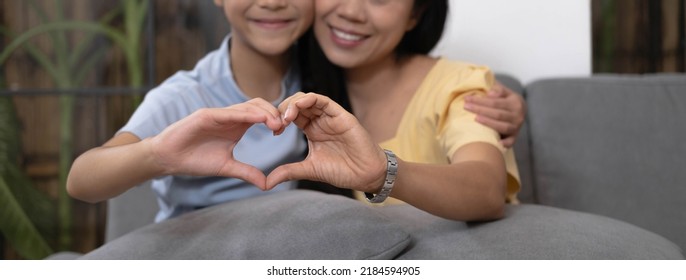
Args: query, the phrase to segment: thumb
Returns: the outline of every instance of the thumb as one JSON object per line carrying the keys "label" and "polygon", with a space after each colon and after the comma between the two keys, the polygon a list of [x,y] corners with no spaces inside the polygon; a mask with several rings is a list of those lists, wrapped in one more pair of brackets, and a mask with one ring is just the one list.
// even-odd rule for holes
{"label": "thumb", "polygon": [[245,181],[251,183],[263,191],[266,190],[266,178],[263,172],[255,167],[238,161],[236,161],[231,164],[226,166],[219,172],[218,176],[231,177],[240,179]]}
{"label": "thumb", "polygon": [[266,186],[265,190],[270,190],[280,183],[293,180],[313,179],[311,175],[313,173],[310,168],[306,167],[308,166],[302,162],[287,164],[279,166],[272,171],[266,178]]}

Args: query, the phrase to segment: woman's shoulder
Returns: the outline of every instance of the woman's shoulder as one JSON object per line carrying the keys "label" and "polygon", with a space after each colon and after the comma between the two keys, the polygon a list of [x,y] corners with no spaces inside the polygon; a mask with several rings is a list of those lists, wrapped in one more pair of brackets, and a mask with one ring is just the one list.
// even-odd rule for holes
{"label": "woman's shoulder", "polygon": [[438,58],[433,66],[424,79],[419,91],[430,92],[434,94],[442,93],[452,95],[456,92],[485,91],[491,87],[494,81],[493,75],[490,69],[486,66],[460,61],[443,58]]}
{"label": "woman's shoulder", "polygon": [[438,58],[436,63],[430,74],[442,76],[446,76],[453,79],[464,79],[471,76],[477,75],[485,76],[492,75],[490,68],[487,66],[458,60],[454,60],[446,58]]}

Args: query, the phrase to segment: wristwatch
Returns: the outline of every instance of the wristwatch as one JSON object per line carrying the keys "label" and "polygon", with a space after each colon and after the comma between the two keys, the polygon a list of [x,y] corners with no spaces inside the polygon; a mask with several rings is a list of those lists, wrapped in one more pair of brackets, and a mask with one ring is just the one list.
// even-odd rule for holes
{"label": "wristwatch", "polygon": [[381,203],[385,201],[389,196],[393,188],[397,174],[398,163],[396,156],[392,151],[388,150],[384,150],[387,160],[387,166],[386,175],[383,186],[378,194],[374,194],[365,192],[365,195],[368,202],[373,203]]}

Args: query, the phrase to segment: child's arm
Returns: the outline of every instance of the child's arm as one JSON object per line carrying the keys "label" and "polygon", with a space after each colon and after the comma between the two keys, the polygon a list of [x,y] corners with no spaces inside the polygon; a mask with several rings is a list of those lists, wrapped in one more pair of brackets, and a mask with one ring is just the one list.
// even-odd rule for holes
{"label": "child's arm", "polygon": [[138,184],[162,174],[162,170],[153,164],[150,146],[150,138],[143,141],[131,133],[121,133],[111,139],[101,147],[94,148],[79,156],[73,163],[67,181],[67,190],[72,197],[85,201],[93,203],[105,200],[116,196]]}
{"label": "child's arm", "polygon": [[129,133],[120,133],[101,147],[95,148],[78,157],[74,162],[67,181],[67,191],[75,198],[90,202],[102,201],[116,196],[138,184],[159,176],[177,174],[200,176],[220,176],[240,178],[264,189],[266,179],[263,173],[255,167],[236,161],[233,156],[233,149],[249,127],[257,123],[263,123],[275,132],[282,128],[279,112],[271,103],[261,99],[254,99],[247,102],[224,108],[201,109],[168,127],[161,133],[153,137],[141,140]]}

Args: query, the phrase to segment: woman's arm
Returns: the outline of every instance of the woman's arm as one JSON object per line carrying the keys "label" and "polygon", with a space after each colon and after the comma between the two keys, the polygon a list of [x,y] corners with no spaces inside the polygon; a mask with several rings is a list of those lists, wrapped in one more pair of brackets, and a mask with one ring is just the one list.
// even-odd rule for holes
{"label": "woman's arm", "polygon": [[[355,117],[327,97],[315,94],[303,94],[299,93],[283,102],[279,108],[284,115],[285,125],[293,121],[308,137],[310,148],[307,158],[302,162],[285,165],[277,168],[267,177],[267,189],[287,180],[305,179],[325,182],[340,187],[376,194],[381,188],[386,176],[386,157],[383,151],[360,124]],[[451,164],[425,164],[406,162],[399,158],[398,173],[391,196],[396,197],[418,208],[439,216],[451,219],[468,221],[496,219],[502,217],[505,198],[506,174],[503,158],[499,150],[491,145],[484,143],[467,144],[454,153]]]}
{"label": "woman's arm", "polygon": [[397,178],[391,196],[397,198],[435,215],[454,220],[469,221],[478,221],[499,219],[503,216],[505,203],[506,177],[505,166],[501,152],[490,144],[477,142],[465,145],[456,151],[450,164],[425,164],[399,161]]}
{"label": "woman's arm", "polygon": [[235,160],[233,156],[233,149],[249,127],[257,123],[263,123],[273,131],[277,131],[283,128],[279,112],[273,105],[263,99],[254,99],[247,102],[224,108],[201,109],[168,127],[158,135],[140,141],[134,134],[123,133],[116,136],[101,147],[95,148],[78,157],[74,162],[67,181],[67,191],[75,198],[90,202],[96,202],[108,199],[118,195],[138,184],[158,176],[176,174],[199,176],[222,176],[242,179],[264,189],[266,177],[259,169]]}

